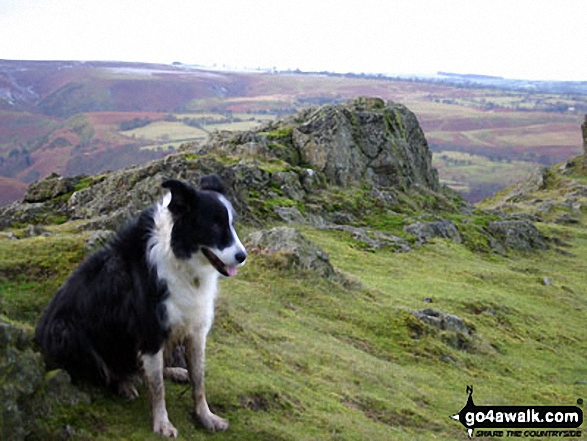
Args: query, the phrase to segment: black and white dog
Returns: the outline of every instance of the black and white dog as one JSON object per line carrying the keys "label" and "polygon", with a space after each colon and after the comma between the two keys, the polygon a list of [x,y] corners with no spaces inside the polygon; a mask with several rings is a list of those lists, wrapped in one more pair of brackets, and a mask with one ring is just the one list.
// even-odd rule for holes
{"label": "black and white dog", "polygon": [[[138,397],[133,381],[141,369],[150,393],[154,432],[170,437],[177,437],[177,430],[169,421],[165,403],[164,373],[188,380],[192,387],[196,418],[209,430],[225,430],[229,423],[210,411],[205,397],[204,378],[206,337],[212,325],[219,276],[233,277],[246,258],[246,252],[234,229],[235,212],[225,193],[221,180],[215,174],[201,179],[201,191],[177,180],[164,181],[163,187],[169,190],[160,203],[147,209],[121,230],[109,245],[87,258],[59,289],[38,323],[35,339],[42,347],[49,362],[68,370],[73,376],[100,380],[116,388],[118,392],[130,399]],[[164,355],[179,343],[183,343],[186,352],[187,370],[164,367]]]}

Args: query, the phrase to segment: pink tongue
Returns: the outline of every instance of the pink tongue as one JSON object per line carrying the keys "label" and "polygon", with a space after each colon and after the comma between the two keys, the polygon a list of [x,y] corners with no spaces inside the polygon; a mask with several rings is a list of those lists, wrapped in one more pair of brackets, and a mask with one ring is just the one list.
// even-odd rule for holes
{"label": "pink tongue", "polygon": [[230,277],[235,276],[237,273],[237,266],[227,266],[226,268],[227,272]]}

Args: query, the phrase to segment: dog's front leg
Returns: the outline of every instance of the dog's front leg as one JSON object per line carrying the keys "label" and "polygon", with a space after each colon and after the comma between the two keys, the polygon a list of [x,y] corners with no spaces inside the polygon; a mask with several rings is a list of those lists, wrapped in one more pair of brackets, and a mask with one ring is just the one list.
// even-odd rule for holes
{"label": "dog's front leg", "polygon": [[163,376],[164,365],[163,358],[163,349],[157,353],[152,355],[142,355],[144,375],[149,391],[153,422],[153,431],[167,437],[177,437],[178,432],[174,426],[169,422],[165,401],[165,390]]}
{"label": "dog's front leg", "polygon": [[226,430],[228,426],[228,422],[224,419],[212,413],[209,408],[206,400],[204,379],[205,365],[205,357],[206,335],[202,330],[198,330],[186,339],[186,354],[189,378],[193,394],[195,410],[195,414],[197,418],[205,428],[214,431],[222,431]]}

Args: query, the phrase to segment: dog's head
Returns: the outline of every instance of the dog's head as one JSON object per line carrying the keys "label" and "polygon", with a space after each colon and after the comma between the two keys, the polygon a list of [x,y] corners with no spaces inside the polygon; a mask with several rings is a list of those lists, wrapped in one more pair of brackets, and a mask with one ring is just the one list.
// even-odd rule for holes
{"label": "dog's head", "polygon": [[231,204],[226,197],[224,187],[218,175],[210,175],[202,178],[200,182],[200,191],[178,180],[167,180],[161,185],[170,191],[171,199],[167,201],[167,207],[173,217],[173,225],[171,233],[171,247],[176,257],[180,259],[190,259],[195,253],[201,253],[218,272],[226,277],[235,276],[238,266],[243,264],[246,258],[246,252],[234,229],[234,222],[236,214]]}

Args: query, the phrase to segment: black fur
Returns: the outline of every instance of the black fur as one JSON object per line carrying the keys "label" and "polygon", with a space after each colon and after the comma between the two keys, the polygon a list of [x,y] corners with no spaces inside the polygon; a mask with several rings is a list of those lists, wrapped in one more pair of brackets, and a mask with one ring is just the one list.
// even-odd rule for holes
{"label": "black fur", "polygon": [[148,264],[145,253],[153,226],[152,209],[148,209],[121,230],[111,243],[85,260],[57,292],[45,311],[37,326],[35,339],[42,346],[51,365],[66,368],[73,376],[113,383],[127,379],[139,370],[137,352],[154,353],[160,349],[168,334],[166,326],[166,312],[162,303],[168,295],[165,284],[157,279],[156,270]]}

